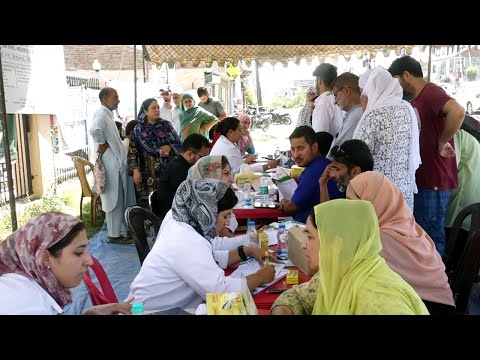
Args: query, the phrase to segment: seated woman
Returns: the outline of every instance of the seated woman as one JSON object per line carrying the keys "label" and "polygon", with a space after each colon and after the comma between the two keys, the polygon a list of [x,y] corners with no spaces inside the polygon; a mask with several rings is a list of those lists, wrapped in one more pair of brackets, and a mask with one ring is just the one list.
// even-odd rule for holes
{"label": "seated woman", "polygon": [[242,130],[242,135],[238,142],[238,146],[243,156],[245,153],[251,154],[255,154],[255,150],[252,139],[250,133],[251,121],[251,117],[246,114],[242,113],[238,115],[238,119],[240,122],[240,126]]}
{"label": "seated woman", "polygon": [[170,121],[164,120],[160,118],[160,108],[156,99],[150,98],[142,103],[138,118],[139,123],[135,126],[133,137],[134,141],[130,141],[128,154],[129,174],[133,176],[133,180],[136,185],[137,193],[137,203],[147,199],[149,194],[158,188],[159,178],[164,168],[173,160],[180,150],[181,146],[181,141],[173,127]]}
{"label": "seated woman", "polygon": [[219,121],[216,116],[203,108],[196,105],[192,96],[188,93],[184,93],[181,98],[181,105],[179,111],[179,122],[181,139],[183,140],[193,133],[198,133],[204,136],[208,139],[209,130]]}
{"label": "seated woman", "polygon": [[[336,314],[369,315],[403,314],[408,315],[428,315],[428,311],[421,299],[412,287],[388,266],[379,254],[382,248],[377,217],[371,202],[356,200],[337,199],[316,206],[308,218],[305,232],[308,237],[303,246],[306,251],[310,267],[319,269],[310,282],[302,284],[284,292],[272,305],[271,314],[316,314],[332,315]],[[297,291],[300,286],[303,291]]]}
{"label": "seated woman", "polygon": [[[231,188],[233,183],[233,178],[230,165],[227,158],[225,156],[215,155],[211,155],[199,159],[189,170],[187,178],[192,180],[204,178],[211,178],[223,181],[225,183]],[[238,226],[238,223],[234,214],[232,212],[229,225],[220,230],[220,236],[225,236],[232,237]]]}
{"label": "seated woman", "polygon": [[[216,131],[221,134],[217,141],[213,146],[209,155],[226,155],[232,169],[232,173],[235,174],[239,172],[241,165],[250,163],[256,159],[256,155],[249,154],[244,158],[237,144],[242,134],[242,130],[240,126],[240,122],[237,118],[227,117],[216,126]],[[278,165],[278,160],[269,160],[267,164],[254,164],[250,165],[252,172],[263,172],[269,169],[276,168]]]}
{"label": "seated woman", "polygon": [[[93,263],[87,248],[88,242],[84,224],[76,217],[61,213],[45,213],[29,221],[0,243],[0,314],[23,315],[56,315],[62,313],[65,306],[72,302],[72,294],[69,289],[78,286],[82,281],[87,270]],[[98,315],[109,315],[118,313],[131,314],[131,299],[121,304],[117,303],[91,307],[83,314]]]}
{"label": "seated woman", "polygon": [[[145,260],[139,273],[130,286],[130,295],[137,301],[143,302],[146,310],[164,310],[177,307],[188,309],[195,308],[204,301],[208,292],[240,292],[243,279],[226,277],[220,267],[237,263],[251,254],[262,264],[262,250],[258,248],[241,246],[237,249],[225,252],[223,257],[212,255],[216,250],[212,245],[211,241],[228,222],[233,208],[238,200],[232,189],[219,180],[211,179],[187,180],[178,187],[172,207],[173,221],[166,221],[164,230],[160,232],[155,244]],[[273,280],[275,272],[273,265],[267,265],[245,279],[251,291],[261,284],[267,283]]]}
{"label": "seated woman", "polygon": [[373,204],[379,222],[382,247],[380,254],[391,268],[416,290],[425,304],[431,315],[444,314],[455,315],[455,305],[452,293],[445,270],[445,266],[430,236],[417,223],[399,188],[383,174],[373,171],[368,171],[358,175],[351,179],[346,194],[349,199],[367,200]]}

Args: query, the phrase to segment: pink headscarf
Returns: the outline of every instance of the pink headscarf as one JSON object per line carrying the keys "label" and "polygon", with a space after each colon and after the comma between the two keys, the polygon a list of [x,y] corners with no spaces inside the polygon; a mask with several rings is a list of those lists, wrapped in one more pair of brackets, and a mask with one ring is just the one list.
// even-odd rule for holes
{"label": "pink headscarf", "polygon": [[22,227],[18,229],[12,234],[0,243],[0,275],[11,273],[21,274],[37,282],[62,308],[72,301],[72,295],[70,290],[62,287],[54,275],[48,268],[44,266],[42,259],[46,250],[64,238],[71,230],[76,225],[81,222],[77,217],[59,212],[52,212],[43,214],[30,220]]}
{"label": "pink headscarf", "polygon": [[[239,140],[238,143],[238,145],[242,153],[242,155],[248,150],[246,149],[249,139],[247,135],[242,135]],[[244,121],[249,120],[251,125],[251,118],[249,115],[242,113],[238,115],[238,119],[240,122]]]}
{"label": "pink headscarf", "polygon": [[387,177],[377,171],[367,171],[356,176],[351,180],[346,192],[348,199],[357,199],[370,201],[373,205],[379,221],[381,242],[383,247],[380,255],[385,258],[388,265],[413,287],[423,300],[435,302],[454,306],[453,296],[448,281],[444,264],[431,238],[415,221],[414,217],[401,192]]}

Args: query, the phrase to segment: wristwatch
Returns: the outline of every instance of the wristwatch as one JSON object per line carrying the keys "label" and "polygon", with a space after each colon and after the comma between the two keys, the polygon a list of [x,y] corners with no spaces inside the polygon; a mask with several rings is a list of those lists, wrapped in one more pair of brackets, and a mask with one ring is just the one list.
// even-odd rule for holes
{"label": "wristwatch", "polygon": [[244,247],[245,246],[241,245],[237,247],[238,252],[239,256],[242,261],[246,261],[247,259],[247,257],[244,251]]}

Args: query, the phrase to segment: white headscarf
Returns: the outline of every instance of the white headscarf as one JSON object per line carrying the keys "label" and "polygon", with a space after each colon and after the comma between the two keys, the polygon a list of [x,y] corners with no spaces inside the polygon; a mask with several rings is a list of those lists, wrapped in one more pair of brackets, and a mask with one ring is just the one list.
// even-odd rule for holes
{"label": "white headscarf", "polygon": [[[412,106],[407,101],[403,100],[403,89],[397,78],[393,78],[389,72],[384,68],[379,66],[374,69],[367,71],[359,77],[359,86],[362,90],[362,94],[368,98],[367,106],[354,132],[353,139],[357,138],[358,132],[367,114],[372,110],[392,106],[407,106],[411,119],[411,131],[412,137],[409,162],[409,172],[413,179],[415,179],[415,173],[421,162],[419,147],[419,122],[416,114]],[[415,184],[415,193],[417,193],[417,188]]]}

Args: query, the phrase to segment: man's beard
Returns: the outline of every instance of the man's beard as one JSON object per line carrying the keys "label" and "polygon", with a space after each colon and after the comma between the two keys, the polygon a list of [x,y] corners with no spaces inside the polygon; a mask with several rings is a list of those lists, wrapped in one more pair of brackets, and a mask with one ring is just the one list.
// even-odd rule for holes
{"label": "man's beard", "polygon": [[336,182],[337,187],[340,192],[345,193],[347,188],[347,187],[338,182]]}

